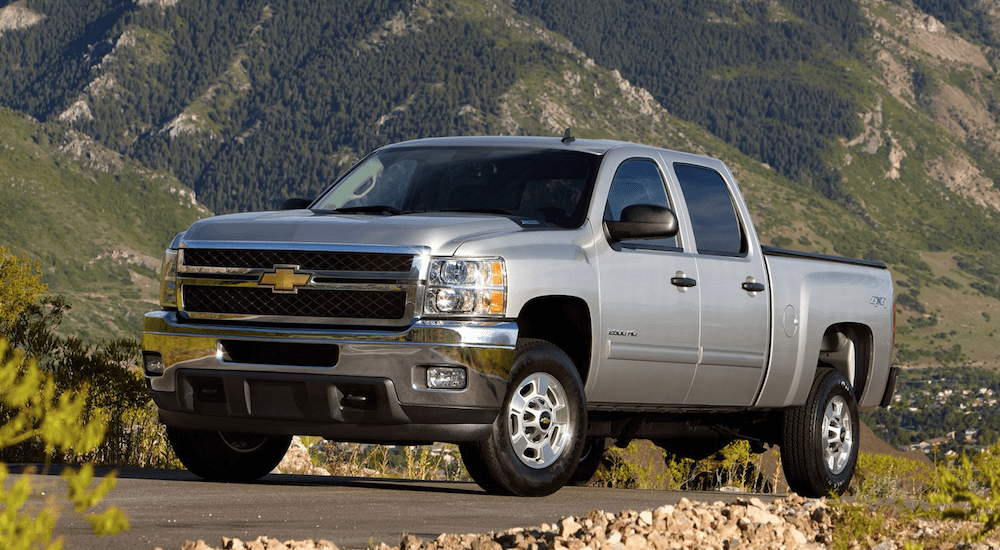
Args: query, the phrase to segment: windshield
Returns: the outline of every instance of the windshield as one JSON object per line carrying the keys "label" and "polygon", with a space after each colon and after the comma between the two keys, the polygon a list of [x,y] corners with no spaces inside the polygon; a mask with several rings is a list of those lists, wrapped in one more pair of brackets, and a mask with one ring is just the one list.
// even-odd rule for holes
{"label": "windshield", "polygon": [[420,147],[387,149],[368,157],[322,196],[312,207],[313,211],[385,214],[402,214],[424,212],[469,212],[497,214],[535,220],[544,225],[568,228],[579,227],[583,223],[599,157],[585,153],[570,151],[466,146],[462,147]]}

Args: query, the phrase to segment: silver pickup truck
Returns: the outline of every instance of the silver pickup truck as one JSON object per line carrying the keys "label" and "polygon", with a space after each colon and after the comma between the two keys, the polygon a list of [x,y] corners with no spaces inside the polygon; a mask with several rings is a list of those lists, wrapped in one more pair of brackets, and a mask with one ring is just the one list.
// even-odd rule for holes
{"label": "silver pickup truck", "polygon": [[293,434],[316,435],[330,440],[406,444],[455,441],[471,477],[488,492],[543,496],[593,473],[608,441],[648,439],[679,455],[706,455],[735,439],[746,439],[759,449],[777,443],[788,483],[799,494],[815,496],[844,492],[855,470],[859,443],[859,411],[887,405],[893,393],[894,294],[890,274],[884,264],[762,247],[731,171],[717,159],[627,143],[576,139],[496,137],[422,139],[388,146],[369,154],[315,200],[290,200],[282,211],[219,216],[196,222],[169,245],[162,268],[161,309],[145,315],[143,341],[145,377],[175,452],[189,471],[209,480],[250,480],[265,475],[280,461]]}

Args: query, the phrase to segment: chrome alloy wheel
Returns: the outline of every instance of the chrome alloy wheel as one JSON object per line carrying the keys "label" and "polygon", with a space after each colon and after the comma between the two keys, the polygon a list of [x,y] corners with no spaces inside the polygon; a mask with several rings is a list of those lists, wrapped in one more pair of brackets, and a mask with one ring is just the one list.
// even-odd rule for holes
{"label": "chrome alloy wheel", "polygon": [[509,436],[516,455],[529,468],[542,469],[552,465],[567,449],[571,444],[573,429],[566,391],[555,377],[543,372],[537,372],[526,377],[514,391],[507,408],[507,414],[509,421]]}
{"label": "chrome alloy wheel", "polygon": [[836,395],[828,402],[824,412],[823,425],[823,458],[827,468],[833,474],[840,474],[847,466],[855,443],[850,410],[846,401],[843,397]]}

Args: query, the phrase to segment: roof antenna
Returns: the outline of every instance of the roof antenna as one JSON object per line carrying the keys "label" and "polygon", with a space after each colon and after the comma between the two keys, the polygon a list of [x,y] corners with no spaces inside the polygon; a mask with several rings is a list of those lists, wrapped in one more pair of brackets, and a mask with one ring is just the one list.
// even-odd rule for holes
{"label": "roof antenna", "polygon": [[576,140],[575,139],[575,138],[571,136],[571,128],[567,127],[564,133],[563,137],[561,141],[565,144],[569,144]]}

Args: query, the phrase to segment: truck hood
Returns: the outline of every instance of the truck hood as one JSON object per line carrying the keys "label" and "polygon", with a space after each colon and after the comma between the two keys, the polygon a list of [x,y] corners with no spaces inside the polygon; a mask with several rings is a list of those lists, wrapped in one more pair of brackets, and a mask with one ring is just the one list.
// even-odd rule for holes
{"label": "truck hood", "polygon": [[305,210],[224,215],[197,221],[185,232],[182,243],[191,246],[225,247],[227,243],[267,243],[327,245],[415,247],[429,247],[432,255],[452,255],[462,243],[485,236],[519,232],[523,230],[519,222],[500,216],[459,213],[435,213],[396,215],[346,214],[320,214]]}

